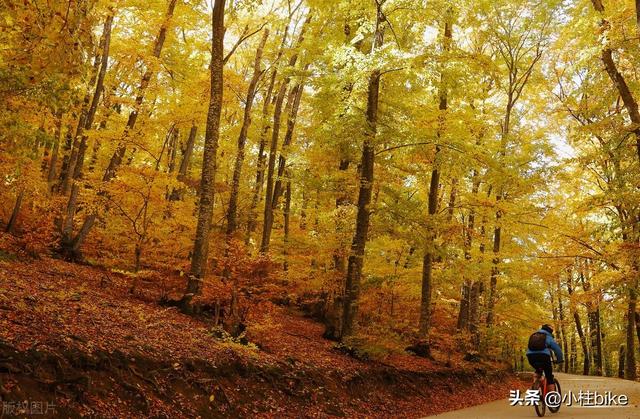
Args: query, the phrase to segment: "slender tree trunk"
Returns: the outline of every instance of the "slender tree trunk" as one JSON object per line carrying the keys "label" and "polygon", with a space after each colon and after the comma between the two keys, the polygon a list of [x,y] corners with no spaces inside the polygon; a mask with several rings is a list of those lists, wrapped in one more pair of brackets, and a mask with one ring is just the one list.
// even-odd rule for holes
{"label": "slender tree trunk", "polygon": [[577,356],[577,344],[575,335],[575,331],[571,327],[571,336],[570,343],[571,351],[569,359],[570,369],[570,371],[572,374],[576,372]]}
{"label": "slender tree trunk", "polygon": [[[471,318],[472,292],[473,284],[464,272],[463,284],[461,293],[462,295],[460,303],[457,326],[457,331],[466,330],[471,330]],[[473,238],[475,226],[475,210],[472,206],[468,218],[464,231],[464,255],[466,264],[470,264],[471,260],[471,247],[473,242]],[[472,196],[476,196],[479,188],[478,173],[474,168],[472,176]]]}
{"label": "slender tree trunk", "polygon": [[[340,244],[334,251],[333,257],[335,270],[341,274],[344,274],[346,267],[346,247],[348,243],[342,243],[343,232],[344,228],[342,226],[343,220],[342,220],[346,207],[351,203],[349,194],[345,190],[346,184],[341,180],[339,183],[340,190],[339,195],[336,199],[336,211],[337,213],[336,232]],[[339,161],[338,171],[345,172],[348,170],[350,163],[349,159],[344,158]],[[306,210],[306,201],[302,201],[304,205]]]}
{"label": "slender tree trunk", "polygon": [[63,157],[59,175],[58,179],[60,182],[56,188],[59,192],[62,181],[66,175],[69,165],[69,161],[73,145],[73,129],[70,122],[68,123],[66,128],[65,139],[62,150],[63,152]]}
{"label": "slender tree trunk", "polygon": [[[249,244],[257,226],[257,210],[260,199],[264,181],[266,158],[265,150],[267,145],[267,139],[271,126],[269,120],[269,112],[273,94],[278,69],[276,65],[272,71],[269,84],[267,89],[263,103],[262,112],[262,125],[256,167],[256,178],[252,192],[252,197],[247,225],[247,230],[245,238],[245,244]],[[285,44],[288,36],[289,21],[285,27],[279,50],[276,59],[276,63],[280,60],[284,51]]]}
{"label": "slender tree trunk", "polygon": [[[347,188],[347,184],[345,180],[346,173],[351,163],[350,157],[345,153],[340,159],[338,166],[340,173],[336,186],[338,193],[335,204],[336,208],[336,218],[335,228],[338,244],[334,250],[333,255],[333,264],[335,271],[339,273],[342,279],[346,271],[348,248],[349,243],[345,237],[345,230],[349,230],[345,223],[346,208],[353,203],[351,195]],[[350,45],[353,38],[351,27],[348,23],[344,25],[345,45]],[[306,198],[303,190],[303,206],[301,214],[301,226],[306,223]],[[353,92],[354,83],[350,80],[344,88],[349,98]],[[358,51],[362,52],[362,46],[363,38],[354,45]],[[342,281],[338,284],[338,289],[342,290],[343,286]],[[337,309],[341,309],[342,304],[333,304]],[[334,319],[341,319],[341,315],[335,315]],[[336,323],[334,329],[340,326]],[[393,311],[393,299],[392,301],[392,313]],[[342,298],[342,295],[337,298]]]}
{"label": "slender tree trunk", "polygon": [[[462,296],[460,304],[460,310],[458,318],[458,330],[462,330],[467,329],[472,335],[472,345],[474,350],[478,349],[479,342],[478,329],[478,322],[479,300],[481,289],[481,282],[477,281],[472,281],[466,275],[463,280]],[[469,213],[467,223],[464,232],[464,252],[465,262],[468,266],[472,261],[471,251],[475,232],[475,209],[473,206]],[[472,195],[475,199],[478,193],[480,183],[478,179],[479,175],[477,169],[474,169],[472,173]],[[468,275],[465,268],[464,274]]]}
{"label": "slender tree trunk", "polygon": [[625,351],[625,347],[624,345],[620,345],[618,356],[618,378],[624,378],[625,372],[625,358],[626,356]]}
{"label": "slender tree trunk", "polygon": [[[111,88],[111,94],[104,92],[103,97],[103,105],[105,112],[99,124],[98,129],[101,130],[105,130],[106,129],[109,118],[113,111],[116,111],[119,115],[121,112],[121,105],[118,103],[111,105],[111,95],[115,95],[117,90],[117,84]],[[93,174],[98,160],[98,155],[101,145],[100,139],[96,138],[93,145],[92,150],[92,154],[89,163],[88,171]],[[114,69],[114,74],[118,71]]]}
{"label": "slender tree trunk", "polygon": [[[496,299],[497,287],[497,280],[499,273],[499,266],[500,260],[499,255],[501,244],[501,227],[499,223],[502,215],[499,210],[496,214],[496,223],[498,225],[494,228],[493,251],[494,257],[492,260],[492,264],[489,287],[489,295],[487,303],[487,310],[486,323],[488,327],[492,327],[494,323],[494,308]],[[501,199],[500,192],[495,198],[498,203]]]}
{"label": "slender tree trunk", "polygon": [[[558,310],[560,330],[564,353],[567,360],[570,359],[569,348],[566,330],[565,323],[565,317],[563,305],[561,284],[559,276],[557,279],[558,305]],[[569,362],[564,362],[564,373],[568,372]]]}
{"label": "slender tree trunk", "polygon": [[[274,109],[272,134],[268,158],[264,208],[263,230],[260,248],[260,253],[267,253],[269,249],[270,237],[273,220],[273,212],[272,207],[274,200],[274,176],[277,150],[278,146],[282,111],[284,100],[291,78],[289,75],[283,81],[277,94]],[[304,39],[304,35],[305,29],[310,19],[310,14],[301,30],[297,44],[300,45]],[[297,52],[291,57],[288,66],[290,70],[294,68],[298,58]],[[288,103],[293,103],[297,95],[295,87],[290,91]]]}
{"label": "slender tree trunk", "polygon": [[51,156],[48,169],[47,177],[47,181],[51,188],[56,176],[56,168],[58,159],[60,142],[62,133],[62,119],[63,115],[61,111],[58,111],[56,115],[56,125],[54,142],[53,147],[51,152]]}
{"label": "slender tree trunk", "polygon": [[[368,83],[367,109],[366,113],[367,125],[363,143],[360,170],[360,181],[358,197],[356,224],[355,232],[348,261],[340,332],[337,331],[340,340],[354,333],[354,325],[358,310],[358,304],[362,272],[371,211],[370,207],[374,177],[375,139],[377,132],[379,91],[380,91],[380,70],[376,69],[370,75]],[[383,45],[383,24],[385,20],[379,3],[377,3],[376,25],[372,47],[372,52]]]}
{"label": "slender tree trunk", "polygon": [[11,215],[6,227],[5,231],[8,233],[13,234],[17,225],[17,221],[23,200],[25,191],[21,189],[16,198],[16,201]]}
{"label": "slender tree trunk", "polygon": [[590,364],[588,347],[585,335],[583,331],[580,317],[576,307],[575,302],[572,297],[573,293],[573,285],[572,274],[568,274],[567,287],[570,299],[570,309],[573,315],[574,320],[576,328],[582,348],[584,360],[583,367],[583,375],[589,375],[589,366]]}
{"label": "slender tree trunk", "polygon": [[480,342],[480,330],[479,326],[480,304],[480,297],[483,291],[483,281],[475,281],[471,288],[469,315],[469,330],[471,334],[473,349],[477,351],[479,350]]}
{"label": "slender tree trunk", "polygon": [[[304,86],[302,81],[292,89],[290,99],[289,114],[287,122],[287,127],[282,147],[278,161],[278,168],[276,174],[276,180],[273,189],[273,194],[270,206],[265,205],[265,214],[262,239],[262,251],[267,252],[269,248],[275,210],[277,209],[279,199],[283,191],[283,180],[282,178],[285,173],[285,169],[288,151],[293,140],[293,135]],[[305,70],[309,67],[306,65]]]}
{"label": "slender tree trunk", "polygon": [[558,310],[555,303],[554,291],[552,286],[553,285],[549,284],[548,292],[550,296],[550,300],[552,313],[553,321],[554,325],[553,326],[555,330],[559,332],[560,331],[559,324],[558,314]]}
{"label": "slender tree trunk", "polygon": [[635,321],[637,298],[637,290],[638,283],[635,277],[629,287],[629,298],[627,316],[626,341],[626,361],[625,378],[631,380],[636,380],[636,363],[635,354],[636,348],[634,335],[636,326]]}
{"label": "slender tree trunk", "polygon": [[99,50],[103,53],[97,52],[95,56],[90,80],[88,84],[76,130],[73,139],[73,144],[69,158],[67,169],[64,173],[60,188],[61,193],[65,195],[69,193],[74,175],[76,166],[80,152],[80,146],[82,139],[83,132],[86,127],[91,97],[91,92],[94,87],[97,78],[102,66],[102,61],[104,57],[104,51],[108,50],[105,46],[107,42],[107,37],[110,36],[110,30],[113,17],[110,13],[105,22],[99,45]]}
{"label": "slender tree trunk", "polygon": [[169,146],[167,156],[168,160],[167,167],[167,173],[171,174],[175,171],[175,167],[176,151],[178,146],[180,135],[180,130],[176,127],[174,130]]}
{"label": "slender tree trunk", "polygon": [[265,46],[269,33],[268,29],[265,29],[260,43],[256,51],[252,77],[248,87],[245,105],[242,125],[237,143],[237,152],[234,167],[232,185],[227,215],[227,235],[230,239],[235,232],[237,227],[237,208],[242,168],[245,156],[245,146],[249,127],[251,124],[251,112],[258,82],[263,73],[260,68],[264,46]]}
{"label": "slender tree trunk", "polygon": [[601,340],[599,318],[599,308],[595,307],[588,315],[589,323],[590,335],[594,365],[595,369],[595,375],[602,376],[603,374],[603,360]]}
{"label": "slender tree trunk", "polygon": [[287,180],[285,190],[285,204],[283,213],[284,223],[284,239],[283,254],[284,258],[283,269],[285,272],[288,271],[289,264],[288,261],[289,251],[290,229],[291,202],[291,182],[289,174],[287,174]]}
{"label": "slender tree trunk", "polygon": [[[625,78],[619,71],[613,57],[613,50],[607,46],[602,50],[601,59],[604,65],[606,71],[613,83],[623,101],[625,107],[633,124],[640,125],[640,113],[637,102],[628,85]],[[640,128],[636,127],[634,131],[636,142],[636,149],[639,162],[640,160]],[[605,10],[602,0],[591,0],[596,11],[603,14]],[[610,25],[608,21],[603,17],[600,24],[603,33],[608,32]],[[640,10],[639,8],[640,0],[636,0],[636,16],[639,27],[640,25]],[[627,355],[634,352],[627,350]]]}
{"label": "slender tree trunk", "polygon": [[455,204],[457,197],[458,180],[454,177],[451,181],[451,187],[448,205],[447,208],[447,223],[450,223],[453,219],[454,212],[455,208]]}
{"label": "slender tree trunk", "polygon": [[471,291],[472,284],[469,280],[465,278],[462,285],[460,305],[457,322],[456,328],[458,332],[469,329],[469,319]]}
{"label": "slender tree trunk", "polygon": [[[69,166],[68,171],[71,175],[72,183],[64,220],[62,226],[61,246],[64,255],[73,258],[77,256],[72,250],[74,240],[72,236],[73,232],[74,218],[78,199],[84,161],[87,145],[87,135],[83,132],[92,128],[100,96],[103,90],[108,62],[113,15],[111,13],[105,20],[102,39],[102,54],[100,58],[100,66],[95,83],[95,87],[90,105],[83,118],[84,126],[79,126],[75,136],[81,135],[81,139],[76,151],[75,156]],[[65,192],[65,185],[68,185],[63,182],[63,192]]]}
{"label": "slender tree trunk", "polygon": [[189,172],[191,160],[195,143],[197,132],[197,126],[193,123],[189,133],[188,139],[183,152],[182,158],[178,172],[178,180],[179,180],[184,182]]}
{"label": "slender tree trunk", "polygon": [[[589,295],[589,300],[587,301],[587,305],[589,328],[589,333],[592,358],[594,366],[594,375],[601,376],[603,372],[602,347],[601,342],[599,318],[599,297],[594,297]],[[591,284],[589,279],[585,278],[585,273],[580,273],[584,291],[586,294],[591,294]]]}
{"label": "slender tree trunk", "polygon": [[[194,122],[192,124],[187,141],[182,151],[182,157],[178,171],[177,178],[180,182],[185,183],[188,176],[189,170],[197,133],[197,127]],[[172,201],[177,201],[181,200],[185,190],[184,186],[179,188],[174,188],[168,199]]]}
{"label": "slender tree trunk", "polygon": [[[134,108],[130,113],[128,119],[122,138],[110,160],[102,178],[103,182],[109,182],[115,177],[117,169],[121,163],[126,151],[126,139],[134,128],[137,120],[138,114],[143,104],[145,92],[149,84],[154,73],[151,69],[147,69],[142,78],[135,101]],[[153,56],[159,58],[166,38],[166,34],[178,0],[170,0],[165,18],[154,43]],[[73,253],[77,253],[84,242],[96,220],[97,214],[94,212],[86,217],[79,232],[71,242],[70,251]]]}
{"label": "slender tree trunk", "polygon": [[[437,144],[431,176],[428,198],[428,218],[430,221],[428,228],[432,230],[427,233],[428,238],[425,253],[423,258],[422,285],[419,325],[419,338],[423,343],[427,355],[429,355],[429,331],[431,320],[432,271],[433,267],[435,247],[435,215],[437,211],[438,203],[438,193],[440,182],[439,162],[440,146]],[[448,109],[448,96],[444,71],[441,74],[441,83],[439,95],[439,109],[442,113]],[[451,22],[447,20],[444,26],[443,51],[449,51],[452,38],[452,26]],[[439,139],[442,134],[443,122],[441,120],[437,135]]]}
{"label": "slender tree trunk", "polygon": [[257,227],[257,209],[260,201],[264,180],[266,160],[266,156],[265,151],[267,143],[268,134],[271,129],[271,125],[268,121],[269,108],[273,91],[276,72],[274,69],[269,87],[263,104],[262,117],[263,122],[260,139],[256,167],[256,177],[252,192],[252,197],[247,225],[247,231],[245,241],[247,245],[251,242],[251,238]]}
{"label": "slender tree trunk", "polygon": [[187,285],[182,301],[183,309],[188,312],[192,311],[191,303],[192,297],[200,292],[202,283],[206,273],[209,242],[209,235],[211,227],[215,194],[215,178],[217,166],[216,158],[218,146],[220,121],[222,105],[223,86],[224,46],[223,41],[225,29],[224,20],[225,0],[215,0],[212,16],[212,47],[210,71],[211,77],[210,99],[206,125],[202,172],[199,195],[198,218],[192,256],[190,273]]}
{"label": "slender tree trunk", "polygon": [[636,332],[639,348],[640,346],[640,313],[636,311],[635,314],[635,322]]}
{"label": "slender tree trunk", "polygon": [[281,85],[277,95],[274,110],[272,135],[266,170],[267,170],[264,206],[263,231],[260,248],[260,252],[264,253],[268,252],[268,240],[265,236],[264,228],[272,223],[272,218],[273,214],[271,208],[273,197],[273,193],[274,173],[281,121],[282,108],[289,79],[287,78]]}

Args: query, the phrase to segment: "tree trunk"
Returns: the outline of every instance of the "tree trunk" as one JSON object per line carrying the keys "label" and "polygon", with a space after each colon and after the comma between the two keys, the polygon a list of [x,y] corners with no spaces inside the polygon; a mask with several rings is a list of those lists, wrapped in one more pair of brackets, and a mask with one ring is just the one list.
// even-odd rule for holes
{"label": "tree trunk", "polygon": [[[501,216],[500,212],[496,212],[496,222],[498,226],[494,228],[493,252],[494,256],[492,260],[492,265],[490,277],[489,291],[489,295],[487,303],[487,310],[486,323],[488,327],[492,327],[494,323],[494,310],[497,288],[497,280],[499,273],[499,266],[500,260],[499,255],[501,244],[501,228],[499,225]],[[500,201],[500,194],[497,194],[496,201]]]}
{"label": "tree trunk", "polygon": [[171,174],[175,171],[175,167],[176,151],[178,146],[180,135],[180,130],[176,127],[174,130],[169,146],[167,154],[168,161],[167,166],[167,173]]}
{"label": "tree trunk", "polygon": [[620,345],[618,356],[618,378],[624,378],[625,368],[625,347],[624,345]]}
{"label": "tree trunk", "polygon": [[182,181],[184,182],[189,172],[191,160],[195,143],[197,132],[197,126],[193,123],[189,134],[187,142],[185,146],[180,165],[178,172],[178,180]]}
{"label": "tree trunk", "polygon": [[580,317],[576,307],[575,303],[571,297],[573,294],[572,274],[568,274],[567,287],[570,298],[570,309],[573,315],[574,320],[576,328],[582,348],[584,360],[583,367],[583,375],[589,375],[589,366],[590,364],[588,347],[584,332],[583,331]]}
{"label": "tree trunk", "polygon": [[63,157],[59,175],[59,179],[60,183],[58,184],[56,189],[60,191],[60,186],[62,181],[66,175],[69,165],[69,161],[72,150],[73,144],[73,129],[70,123],[68,123],[66,129],[65,137],[65,141],[62,149],[63,151]]}
{"label": "tree trunk", "polygon": [[22,189],[17,195],[15,204],[11,215],[6,227],[5,231],[8,233],[13,234],[17,223],[17,220],[21,207],[25,191]]}
{"label": "tree trunk", "polygon": [[[474,296],[472,290],[475,283],[470,280],[466,275],[466,268],[463,272],[463,280],[462,295],[458,317],[457,328],[460,331],[465,329],[471,331],[472,327],[472,305],[478,303],[471,300],[479,297],[477,289]],[[471,264],[471,251],[475,226],[475,208],[472,206],[469,213],[467,223],[464,227],[464,252],[465,264]],[[475,168],[472,173],[472,195],[475,199],[479,189],[478,172]],[[475,310],[476,316],[478,307],[476,305]],[[473,328],[477,331],[477,323]]]}
{"label": "tree trunk", "polygon": [[[271,128],[269,121],[269,110],[271,102],[277,74],[277,67],[273,68],[270,79],[263,103],[262,112],[262,125],[256,167],[256,178],[252,192],[252,197],[247,225],[247,230],[245,238],[245,244],[249,244],[257,226],[257,208],[260,200],[264,179],[266,159],[265,149],[266,149],[268,135]],[[288,36],[289,21],[285,27],[280,47],[275,62],[279,61],[284,51],[284,47]]]}
{"label": "tree trunk", "polygon": [[291,201],[291,181],[288,173],[287,180],[285,190],[285,204],[283,213],[284,223],[284,239],[283,254],[284,258],[283,269],[286,272],[289,266],[288,261],[289,250],[290,230]]}
{"label": "tree trunk", "polygon": [[627,315],[626,340],[626,360],[625,379],[634,380],[636,379],[635,340],[634,335],[636,331],[635,319],[637,299],[637,295],[636,291],[637,285],[637,280],[634,280],[629,287],[629,299]]}
{"label": "tree trunk", "polygon": [[[611,48],[606,47],[602,50],[601,59],[607,73],[614,85],[623,101],[625,107],[633,124],[640,125],[640,113],[637,102],[634,97],[627,83],[625,78],[619,71],[613,57],[613,52]],[[634,131],[636,142],[636,149],[639,162],[640,160],[640,128],[635,126]],[[596,11],[602,14],[604,13],[604,6],[601,0],[591,0]],[[610,25],[608,21],[603,17],[600,24],[601,29],[604,33],[608,32]],[[636,0],[636,16],[639,27],[640,25],[640,10],[639,8],[640,0]],[[634,352],[627,350],[627,355]]]}
{"label": "tree trunk", "polygon": [[550,283],[549,285],[548,292],[550,297],[551,309],[553,321],[553,328],[557,331],[559,331],[558,312],[555,302],[554,292],[552,287]]}
{"label": "tree trunk", "polygon": [[448,205],[447,210],[447,223],[450,223],[453,219],[454,212],[455,208],[455,204],[457,197],[458,180],[454,177],[451,181],[451,187]]}
{"label": "tree trunk", "polygon": [[[438,205],[438,194],[440,178],[439,163],[440,146],[436,144],[436,148],[431,177],[428,198],[428,220],[432,221],[427,226],[432,230],[426,233],[428,237],[425,252],[423,259],[422,283],[418,338],[424,346],[424,353],[429,356],[429,331],[431,320],[432,271],[433,267],[435,247],[435,225],[434,223]],[[441,81],[439,96],[439,109],[441,114],[448,109],[448,95],[445,80],[444,70],[440,75]],[[452,33],[451,22],[447,20],[444,26],[443,51],[449,51],[452,38]],[[443,123],[440,120],[437,136],[439,139],[442,134]]]}
{"label": "tree trunk", "polygon": [[249,127],[251,124],[251,112],[258,82],[263,73],[260,68],[261,64],[263,50],[269,35],[268,29],[265,29],[260,43],[256,51],[252,77],[248,87],[247,92],[242,125],[237,143],[237,152],[234,167],[232,184],[227,215],[227,229],[226,233],[229,240],[236,231],[237,225],[237,207],[243,163],[245,156],[245,146]]}
{"label": "tree trunk", "polygon": [[[180,182],[185,183],[189,173],[190,163],[194,148],[197,131],[197,127],[194,122],[192,124],[187,141],[182,150],[182,159],[178,171],[177,178]],[[181,200],[185,190],[184,186],[179,188],[174,188],[169,196],[169,200],[173,201],[177,201]]]}
{"label": "tree trunk", "polygon": [[[107,126],[107,122],[111,114],[115,110],[119,115],[121,111],[121,105],[118,103],[112,105],[111,102],[110,95],[115,95],[115,93],[117,90],[117,85],[111,87],[111,94],[104,92],[103,97],[103,107],[105,108],[105,112],[99,124],[98,130],[105,130]],[[90,173],[94,173],[98,158],[98,153],[101,146],[100,139],[96,138],[93,145],[92,150],[92,155],[90,160],[88,169]]]}
{"label": "tree trunk", "polygon": [[[126,144],[124,141],[128,136],[135,126],[139,112],[144,100],[144,95],[147,88],[153,75],[152,69],[147,69],[142,78],[135,101],[134,108],[130,113],[128,119],[122,138],[110,160],[102,178],[103,182],[108,182],[115,177],[117,169],[121,163],[126,151]],[[170,0],[165,19],[160,29],[157,37],[154,43],[153,56],[159,58],[166,38],[166,34],[178,0]],[[80,230],[71,243],[70,250],[74,253],[78,252],[93,225],[98,215],[94,212],[85,219]]]}
{"label": "tree trunk", "polygon": [[483,291],[483,281],[475,281],[471,288],[469,315],[469,330],[471,334],[472,344],[475,351],[479,350],[480,342],[479,318],[480,314],[480,297]]}
{"label": "tree trunk", "polygon": [[183,309],[188,312],[192,311],[191,303],[192,297],[200,292],[202,283],[206,273],[209,242],[209,235],[211,227],[215,194],[215,178],[217,166],[216,158],[218,146],[223,89],[224,46],[223,41],[225,29],[224,24],[224,18],[225,0],[216,0],[212,15],[212,46],[210,72],[211,80],[210,99],[206,125],[202,171],[199,195],[198,217],[191,262],[190,274],[182,302]]}
{"label": "tree trunk", "polygon": [[[260,253],[267,253],[269,249],[270,237],[273,220],[273,211],[272,207],[274,200],[274,174],[281,122],[282,108],[291,77],[287,76],[283,81],[276,97],[274,109],[272,135],[268,159],[264,207],[263,229],[260,248]],[[310,19],[310,14],[302,28],[296,45],[300,45],[304,39],[304,34],[307,24]],[[290,70],[294,68],[298,58],[298,54],[296,52],[290,59],[288,66]],[[289,95],[288,103],[293,103],[297,95],[296,88],[293,88]]]}
{"label": "tree trunk", "polygon": [[272,220],[270,219],[273,215],[271,208],[273,197],[273,181],[274,174],[279,135],[279,131],[281,122],[282,107],[286,93],[289,77],[281,85],[277,95],[274,110],[272,135],[266,170],[267,171],[263,217],[263,230],[260,248],[260,253],[266,253],[268,250],[268,239],[265,235],[265,227],[272,224]]}
{"label": "tree trunk", "polygon": [[640,348],[640,313],[636,311],[635,314],[635,321],[636,333],[638,341],[639,346]]}
{"label": "tree trunk", "polygon": [[[565,318],[562,297],[562,291],[560,278],[558,275],[557,281],[558,303],[558,309],[559,321],[561,337],[563,348],[564,353],[567,360],[570,358],[568,341],[566,332],[565,323]],[[569,366],[569,362],[564,362],[564,372],[567,373]]]}
{"label": "tree trunk", "polygon": [[469,329],[470,296],[471,290],[472,285],[468,279],[465,279],[462,286],[461,294],[462,294],[458,316],[456,328],[458,332]]}
{"label": "tree trunk", "polygon": [[[600,376],[601,376],[603,371],[602,364],[602,348],[600,332],[599,315],[599,298],[595,298],[591,295],[589,295],[589,299],[586,304],[588,313],[589,331],[592,358],[594,365],[594,374]],[[585,278],[585,274],[581,272],[580,275],[585,293],[591,294],[591,284],[587,278]]]}
{"label": "tree trunk", "polygon": [[251,242],[251,237],[257,226],[257,209],[260,201],[264,180],[266,160],[266,156],[265,152],[268,134],[271,128],[268,118],[269,107],[273,91],[275,77],[276,73],[274,68],[271,80],[263,105],[262,116],[263,124],[261,132],[257,161],[256,177],[252,192],[252,197],[247,225],[247,231],[245,241],[247,245]]}
{"label": "tree trunk", "polygon": [[[370,220],[370,207],[374,177],[375,139],[377,132],[379,91],[380,91],[380,70],[376,69],[370,75],[368,83],[367,108],[366,113],[367,124],[363,143],[360,167],[360,181],[357,207],[356,226],[348,261],[343,304],[341,327],[337,332],[340,339],[350,336],[354,333],[354,325],[358,310],[358,303],[365,250]],[[383,35],[384,31],[383,26],[385,19],[379,3],[377,3],[376,21],[374,37],[372,45],[372,51],[381,47],[384,40]]]}
{"label": "tree trunk", "polygon": [[60,142],[62,133],[62,119],[63,115],[61,111],[58,111],[56,115],[56,125],[54,142],[53,147],[51,152],[51,156],[48,169],[47,177],[47,181],[51,189],[52,184],[55,179],[56,173],[56,168],[58,159]]}
{"label": "tree trunk", "polygon": [[[265,204],[265,214],[262,238],[262,252],[268,252],[273,224],[274,213],[278,206],[278,202],[283,190],[282,186],[283,182],[282,178],[285,173],[285,168],[288,150],[293,140],[293,134],[295,126],[302,95],[304,90],[304,85],[301,81],[292,89],[289,101],[293,101],[288,106],[289,110],[289,114],[287,122],[287,127],[282,147],[278,161],[278,168],[276,174],[276,180],[273,189],[273,194],[271,203],[269,207]],[[306,65],[305,70],[309,67]]]}
{"label": "tree trunk", "polygon": [[594,370],[595,375],[602,376],[603,372],[603,360],[601,340],[599,318],[599,308],[596,307],[593,311],[588,314],[591,344],[595,371]]}
{"label": "tree trunk", "polygon": [[73,139],[73,144],[69,158],[67,169],[64,173],[60,187],[61,193],[65,195],[69,193],[75,173],[75,169],[80,153],[80,145],[84,130],[87,124],[91,95],[91,91],[93,88],[99,73],[102,67],[106,67],[106,63],[103,63],[104,59],[105,51],[109,51],[107,43],[110,35],[110,30],[113,17],[111,14],[106,18],[98,49],[103,53],[96,53],[93,66],[90,80],[88,84],[76,130]]}
{"label": "tree trunk", "polygon": [[[82,178],[82,173],[87,144],[87,135],[83,132],[92,128],[100,97],[104,87],[104,83],[108,62],[113,15],[111,13],[105,20],[102,39],[102,54],[100,58],[100,66],[90,106],[86,111],[83,122],[84,126],[79,125],[76,136],[80,135],[81,139],[76,151],[75,156],[70,163],[68,170],[68,174],[73,171],[71,178],[73,181],[71,188],[71,192],[67,204],[66,212],[62,227],[61,244],[63,252],[67,256],[74,257],[74,253],[70,252],[73,241],[73,226],[80,186],[79,180]],[[63,193],[66,193],[65,186],[63,182]]]}
{"label": "tree trunk", "polygon": [[[341,179],[339,183],[340,194],[336,199],[336,210],[337,214],[336,233],[340,242],[339,246],[334,250],[333,257],[335,270],[340,274],[344,274],[346,267],[346,247],[348,243],[342,243],[341,239],[343,230],[342,225],[342,217],[344,213],[344,208],[350,204],[351,202],[348,192],[346,192],[344,183]],[[348,170],[350,163],[350,159],[344,158],[340,160],[338,168],[341,172],[345,172]],[[306,200],[303,200],[304,209],[306,209]]]}
{"label": "tree trunk", "polygon": [[570,371],[573,375],[576,371],[577,357],[577,344],[574,331],[575,330],[571,329],[571,339],[570,341],[571,351],[569,359]]}

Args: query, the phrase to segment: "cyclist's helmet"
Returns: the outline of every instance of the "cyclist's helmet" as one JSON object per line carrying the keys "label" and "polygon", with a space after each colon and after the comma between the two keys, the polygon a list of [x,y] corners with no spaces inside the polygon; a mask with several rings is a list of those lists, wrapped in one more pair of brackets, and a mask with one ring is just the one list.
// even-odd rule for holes
{"label": "cyclist's helmet", "polygon": [[553,334],[554,331],[552,326],[548,324],[543,324],[545,325],[542,325],[541,329],[546,331],[552,334]]}

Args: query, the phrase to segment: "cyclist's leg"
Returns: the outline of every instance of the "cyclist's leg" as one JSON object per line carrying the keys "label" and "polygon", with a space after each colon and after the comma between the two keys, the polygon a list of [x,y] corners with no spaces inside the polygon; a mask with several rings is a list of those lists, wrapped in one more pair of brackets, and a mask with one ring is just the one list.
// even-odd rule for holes
{"label": "cyclist's leg", "polygon": [[543,363],[543,367],[547,383],[547,390],[550,391],[555,391],[555,385],[553,371],[553,367],[552,363],[551,358],[549,355],[545,355],[546,357]]}

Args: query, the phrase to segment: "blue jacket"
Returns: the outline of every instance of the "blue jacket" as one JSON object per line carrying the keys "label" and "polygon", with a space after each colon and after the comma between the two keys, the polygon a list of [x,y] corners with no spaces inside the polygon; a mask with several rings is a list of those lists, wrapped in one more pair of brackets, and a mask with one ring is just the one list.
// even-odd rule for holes
{"label": "blue jacket", "polygon": [[550,348],[555,354],[558,362],[563,362],[564,360],[563,354],[560,346],[556,342],[553,337],[552,334],[545,330],[541,329],[536,332],[546,334],[546,348],[542,350],[535,351],[533,350],[527,349],[526,355],[533,354],[541,354],[543,353],[551,356]]}

